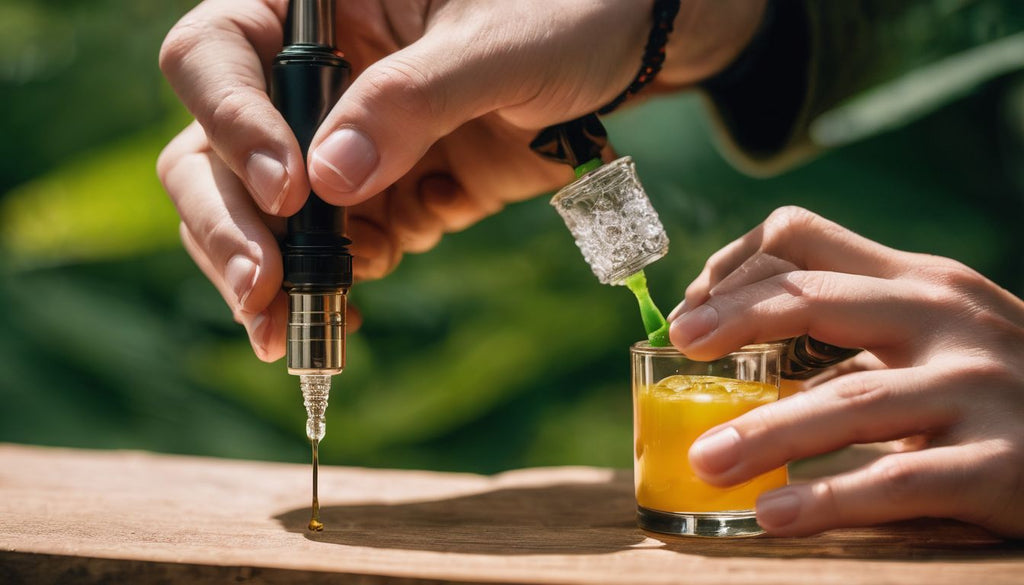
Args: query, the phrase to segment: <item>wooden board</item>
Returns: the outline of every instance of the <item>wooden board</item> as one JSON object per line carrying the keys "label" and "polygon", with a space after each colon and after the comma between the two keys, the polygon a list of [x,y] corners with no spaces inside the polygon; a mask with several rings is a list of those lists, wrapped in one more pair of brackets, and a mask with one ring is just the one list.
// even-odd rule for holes
{"label": "wooden board", "polygon": [[310,471],[308,466],[123,452],[88,451],[0,445],[0,583],[295,583],[420,584],[424,583],[705,584],[757,583],[761,584],[1024,583],[1024,543],[997,539],[977,528],[953,522],[925,520],[865,529],[835,531],[807,539],[762,538],[725,541],[653,537],[635,528],[630,472],[578,467],[525,469],[492,476],[464,474],[329,467],[321,470],[324,533],[308,533]]}

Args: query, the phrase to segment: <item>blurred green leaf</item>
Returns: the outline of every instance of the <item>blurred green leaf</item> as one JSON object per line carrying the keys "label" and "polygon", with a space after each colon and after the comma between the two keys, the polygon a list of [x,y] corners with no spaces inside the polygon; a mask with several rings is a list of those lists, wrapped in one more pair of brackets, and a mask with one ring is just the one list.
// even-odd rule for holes
{"label": "blurred green leaf", "polygon": [[19,187],[0,201],[0,245],[8,252],[8,261],[15,266],[32,266],[132,256],[179,245],[177,214],[155,176],[155,160],[166,139],[166,133],[150,132],[84,156],[50,174]]}

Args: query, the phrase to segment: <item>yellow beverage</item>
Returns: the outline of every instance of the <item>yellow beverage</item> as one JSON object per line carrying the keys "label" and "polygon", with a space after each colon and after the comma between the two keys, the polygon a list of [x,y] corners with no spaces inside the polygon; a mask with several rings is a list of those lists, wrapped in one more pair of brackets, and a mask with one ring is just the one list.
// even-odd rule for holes
{"label": "yellow beverage", "polygon": [[637,388],[635,394],[635,451],[636,495],[638,504],[644,508],[669,512],[716,512],[753,509],[759,493],[787,485],[786,467],[773,470],[740,485],[727,488],[716,487],[701,481],[691,469],[688,459],[688,451],[695,440],[708,429],[732,419],[756,407],[778,399],[778,388],[770,384],[709,376],[674,375],[663,379],[656,384]]}
{"label": "yellow beverage", "polygon": [[802,385],[803,381],[799,380],[782,379],[780,382],[780,391],[779,398],[781,399],[796,394],[802,390]]}

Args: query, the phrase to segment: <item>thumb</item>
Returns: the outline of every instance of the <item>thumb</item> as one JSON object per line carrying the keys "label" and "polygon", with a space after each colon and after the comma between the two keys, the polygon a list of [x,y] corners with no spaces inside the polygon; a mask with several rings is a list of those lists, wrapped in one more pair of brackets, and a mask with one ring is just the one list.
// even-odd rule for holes
{"label": "thumb", "polygon": [[340,205],[354,205],[385,189],[409,171],[436,141],[468,121],[516,100],[515,84],[486,65],[484,55],[453,55],[452,48],[459,42],[452,38],[433,40],[444,35],[432,34],[370,66],[354,81],[319,129],[310,146],[308,164],[310,183],[316,193],[329,202]]}

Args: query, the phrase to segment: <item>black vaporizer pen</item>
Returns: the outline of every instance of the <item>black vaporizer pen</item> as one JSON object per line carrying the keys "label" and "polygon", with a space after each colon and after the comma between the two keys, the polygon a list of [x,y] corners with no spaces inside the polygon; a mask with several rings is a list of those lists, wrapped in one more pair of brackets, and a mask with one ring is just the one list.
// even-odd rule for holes
{"label": "black vaporizer pen", "polygon": [[[327,204],[312,191],[302,209],[287,220],[287,234],[282,243],[284,286],[289,298],[289,313],[287,331],[287,365],[289,373],[300,376],[300,384],[307,412],[307,435],[316,445],[325,433],[324,415],[332,376],[341,372],[345,364],[345,324],[346,294],[352,283],[352,258],[348,250],[349,240],[346,236],[346,209]],[[269,95],[295,134],[305,157],[314,134],[350,83],[350,67],[335,46],[335,0],[291,0],[284,30],[284,46],[273,62]]]}

